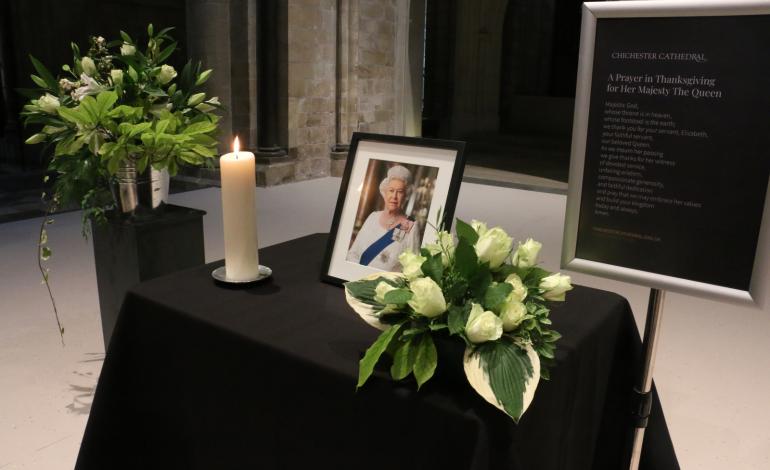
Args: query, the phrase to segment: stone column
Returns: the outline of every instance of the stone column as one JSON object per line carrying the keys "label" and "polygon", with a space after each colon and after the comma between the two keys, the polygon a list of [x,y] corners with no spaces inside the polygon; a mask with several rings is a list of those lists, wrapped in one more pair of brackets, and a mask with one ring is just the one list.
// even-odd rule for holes
{"label": "stone column", "polygon": [[357,76],[354,66],[356,62],[355,54],[357,50],[356,46],[358,39],[358,0],[337,0],[336,71],[335,103],[336,107],[335,120],[335,142],[331,150],[331,176],[339,176],[343,174],[349,149],[350,138],[357,129]]}
{"label": "stone column", "polygon": [[220,138],[219,153],[226,153],[231,146],[232,124],[231,74],[230,19],[230,0],[187,0],[186,5],[187,29],[187,45],[190,58],[201,61],[205,67],[213,69],[212,77],[202,87],[208,96],[218,96],[224,107],[220,112],[223,116],[220,122]]}
{"label": "stone column", "polygon": [[395,40],[394,93],[395,97],[394,110],[394,130],[396,134],[402,134],[408,136],[422,136],[422,101],[425,19],[426,0],[397,0],[396,9],[396,36]]}

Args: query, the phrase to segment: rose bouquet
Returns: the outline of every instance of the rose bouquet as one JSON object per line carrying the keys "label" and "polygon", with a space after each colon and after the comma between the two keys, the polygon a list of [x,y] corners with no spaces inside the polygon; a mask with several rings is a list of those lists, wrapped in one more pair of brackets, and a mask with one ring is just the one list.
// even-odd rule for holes
{"label": "rose bouquet", "polygon": [[514,248],[512,238],[499,227],[489,228],[478,220],[468,224],[458,219],[456,226],[457,241],[448,231],[439,230],[436,242],[423,247],[420,254],[405,252],[399,256],[403,272],[378,274],[345,284],[348,303],[366,322],[383,331],[360,360],[358,386],[363,386],[372,373],[376,364],[387,351],[392,357],[391,376],[398,381],[413,374],[419,388],[433,376],[439,360],[433,335],[444,335],[464,343],[463,368],[470,385],[486,400],[506,413],[517,422],[530,403],[540,377],[549,379],[548,367],[553,365],[555,344],[561,335],[550,328],[548,301],[564,301],[566,292],[572,289],[569,276],[553,274],[537,266],[537,258],[542,244],[530,239]]}

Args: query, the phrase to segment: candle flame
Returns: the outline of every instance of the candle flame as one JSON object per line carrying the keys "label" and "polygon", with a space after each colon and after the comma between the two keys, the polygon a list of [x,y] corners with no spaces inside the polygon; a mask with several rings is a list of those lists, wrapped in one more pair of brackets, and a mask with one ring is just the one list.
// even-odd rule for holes
{"label": "candle flame", "polygon": [[239,140],[237,136],[235,136],[233,143],[233,149],[234,153],[238,153],[240,149],[240,144]]}

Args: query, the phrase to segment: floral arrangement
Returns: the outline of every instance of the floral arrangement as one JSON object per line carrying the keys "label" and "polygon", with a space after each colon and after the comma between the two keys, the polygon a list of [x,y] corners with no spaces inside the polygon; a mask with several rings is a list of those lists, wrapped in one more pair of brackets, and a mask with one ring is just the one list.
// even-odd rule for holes
{"label": "floral arrangement", "polygon": [[121,30],[121,40],[108,42],[101,36],[90,38],[90,47],[85,55],[72,42],[73,62],[60,67],[63,75],[56,77],[39,61],[30,55],[35,72],[31,77],[37,88],[18,90],[30,99],[21,113],[25,125],[38,125],[41,130],[25,140],[27,144],[43,143],[53,149],[47,172],[55,175],[52,190],[42,196],[48,207],[40,231],[38,264],[50,296],[62,340],[63,330],[48,281],[48,269],[41,264],[52,256],[45,227],[53,222],[51,215],[63,205],[79,205],[83,211],[83,236],[88,232],[88,220],[105,221],[106,213],[116,203],[109,185],[119,167],[128,165],[141,175],[149,166],[158,170],[166,169],[173,176],[182,164],[199,165],[211,163],[216,152],[219,116],[213,112],[221,106],[217,98],[196,90],[210,78],[212,70],[201,70],[201,65],[187,62],[180,74],[166,62],[178,45],[168,33],[174,28],[166,28],[156,33],[151,23],[147,28],[147,45],[142,52],[138,42]]}
{"label": "floral arrangement", "polygon": [[443,335],[465,343],[464,372],[471,386],[490,403],[499,408],[517,422],[529,405],[540,377],[547,380],[554,361],[555,342],[562,336],[550,328],[548,301],[564,301],[566,292],[572,289],[569,276],[551,273],[537,266],[537,258],[542,245],[531,238],[513,248],[513,239],[500,227],[489,228],[483,223],[475,220],[470,224],[458,219],[456,225],[457,241],[448,231],[440,230],[435,243],[424,246],[419,253],[405,252],[400,255],[402,273],[383,273],[345,284],[348,303],[367,323],[382,330],[380,336],[367,350],[359,365],[358,387],[363,386],[386,350],[392,357],[391,376],[398,381],[413,374],[419,388],[432,377],[437,367],[438,357],[434,336]]}
{"label": "floral arrangement", "polygon": [[149,165],[158,170],[167,169],[173,177],[181,164],[201,165],[212,160],[216,153],[216,134],[219,116],[211,112],[221,105],[216,97],[209,98],[195,89],[208,80],[212,72],[188,62],[180,74],[165,62],[176,49],[177,44],[168,33],[174,28],[166,28],[155,34],[151,23],[147,29],[147,48],[140,52],[138,43],[126,33],[121,31],[122,40],[107,42],[102,36],[90,38],[90,49],[82,56],[79,47],[72,42],[73,63],[61,66],[64,76],[56,78],[39,60],[29,56],[36,71],[31,78],[38,88],[22,90],[30,99],[21,112],[25,124],[42,126],[41,130],[26,140],[27,144],[44,143],[54,147],[48,170],[57,175],[49,199],[52,211],[62,204],[77,203],[84,209],[84,220],[89,217],[101,218],[114,201],[108,183],[123,162],[132,163],[141,175]]}

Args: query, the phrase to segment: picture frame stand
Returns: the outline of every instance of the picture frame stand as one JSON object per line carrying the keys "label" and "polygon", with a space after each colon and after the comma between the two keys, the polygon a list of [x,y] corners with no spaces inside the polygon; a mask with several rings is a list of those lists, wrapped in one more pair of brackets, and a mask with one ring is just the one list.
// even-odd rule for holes
{"label": "picture frame stand", "polygon": [[649,420],[652,404],[652,374],[655,364],[661,320],[666,291],[661,289],[651,288],[649,297],[643,342],[643,362],[639,385],[634,390],[639,401],[635,413],[634,432],[629,470],[638,470],[641,457],[644,436]]}

